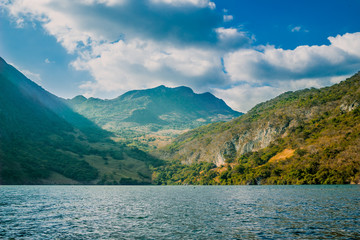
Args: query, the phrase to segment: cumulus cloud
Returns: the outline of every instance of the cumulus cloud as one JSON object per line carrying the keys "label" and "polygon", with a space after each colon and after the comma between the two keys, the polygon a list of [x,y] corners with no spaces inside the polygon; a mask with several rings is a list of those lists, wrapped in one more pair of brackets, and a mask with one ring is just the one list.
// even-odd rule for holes
{"label": "cumulus cloud", "polygon": [[252,42],[254,38],[253,36],[249,36],[249,34],[248,33],[235,28],[227,28],[221,27],[214,30],[216,31],[218,38],[219,41],[218,46],[220,48],[231,49],[238,48],[246,46],[249,46]]}
{"label": "cumulus cloud", "polygon": [[[27,22],[39,24],[51,35],[71,54],[77,58],[70,64],[76,69],[90,72],[95,80],[82,83],[80,87],[89,95],[96,95],[100,92],[117,92],[117,96],[127,90],[152,87],[162,84],[170,86],[188,85],[198,91],[211,91],[228,102],[232,107],[245,112],[258,102],[271,98],[282,92],[307,87],[321,87],[336,82],[360,69],[360,33],[346,34],[328,38],[330,44],[319,46],[302,46],[289,50],[269,45],[265,46],[255,46],[255,36],[237,27],[223,27],[234,18],[226,10],[216,11],[216,4],[209,0],[76,0],[39,0],[29,1],[15,0],[0,2],[0,7],[5,8],[20,28]],[[304,30],[299,25],[288,29],[294,32]]]}
{"label": "cumulus cloud", "polygon": [[212,89],[213,93],[218,97],[224,100],[228,105],[237,110],[241,112],[247,112],[251,108],[257,104],[272,98],[282,93],[284,90],[277,87],[265,86],[253,86],[249,84],[241,84],[243,85],[236,86],[226,89]]}
{"label": "cumulus cloud", "polygon": [[233,82],[270,83],[274,81],[283,81],[307,79],[317,79],[326,77],[346,75],[356,72],[360,67],[360,33],[340,35],[334,37],[329,37],[330,44],[319,46],[300,46],[292,50],[286,50],[272,46],[261,46],[256,49],[242,49],[229,53],[224,58],[225,68]]}
{"label": "cumulus cloud", "polygon": [[[224,90],[215,90],[218,94],[226,99],[231,103],[233,107],[246,111],[257,102],[268,99],[286,91],[314,87],[318,88],[336,83],[345,79],[360,69],[360,33],[356,33],[350,34],[346,34],[328,38],[330,44],[319,46],[300,46],[292,50],[286,50],[272,46],[259,46],[255,48],[241,49],[226,54],[224,58],[224,67],[234,87]],[[242,85],[238,86],[240,82]]]}
{"label": "cumulus cloud", "polygon": [[275,97],[285,92],[290,91],[295,91],[300,89],[311,88],[319,88],[337,83],[351,76],[351,75],[345,75],[333,77],[316,78],[302,79],[298,80],[280,81],[273,81],[271,85],[245,83],[237,85],[224,89],[212,89],[212,91],[216,96],[221,98],[233,108],[239,111],[244,112],[248,111],[258,103],[266,101]]}
{"label": "cumulus cloud", "polygon": [[219,87],[228,80],[223,71],[221,59],[224,49],[237,47],[250,42],[248,34],[232,28],[227,29],[218,27],[222,22],[222,14],[214,11],[216,5],[208,0],[141,0],[135,1],[123,0],[119,1],[111,0],[89,0],[75,1],[36,0],[36,3],[28,1],[14,1],[7,5],[10,14],[15,18],[27,18],[28,20],[40,22],[49,34],[55,36],[58,42],[69,52],[78,56],[72,64],[77,70],[85,70],[90,72],[94,78],[94,82],[83,83],[81,87],[94,94],[98,91],[125,91],[134,88],[143,88],[153,86],[157,84],[176,85],[186,85],[207,91],[209,86],[215,86]]}
{"label": "cumulus cloud", "polygon": [[220,86],[219,79],[226,79],[221,71],[222,65],[216,53],[206,50],[199,49],[191,47],[185,48],[177,48],[171,45],[161,46],[154,42],[137,39],[130,42],[120,41],[110,44],[104,44],[100,46],[94,47],[93,52],[94,56],[83,56],[78,58],[73,64],[76,69],[90,71],[96,80],[96,82],[83,84],[82,87],[86,89],[92,88],[106,91],[121,90],[127,90],[141,87],[142,88],[152,87],[165,83],[170,86],[183,85],[193,86],[199,88],[212,83]]}
{"label": "cumulus cloud", "polygon": [[183,1],[169,0],[139,0],[135,1],[125,0],[118,1],[112,0],[89,0],[75,1],[67,0],[59,1],[51,0],[17,1],[15,0],[5,6],[15,19],[26,19],[39,21],[50,34],[55,36],[62,45],[71,53],[82,46],[86,46],[93,41],[99,42],[106,41],[116,41],[123,38],[130,39],[139,37],[159,41],[171,41],[180,44],[216,44],[217,37],[213,30],[214,26],[218,26],[222,21],[222,16],[213,10],[211,2],[204,0],[187,0]]}

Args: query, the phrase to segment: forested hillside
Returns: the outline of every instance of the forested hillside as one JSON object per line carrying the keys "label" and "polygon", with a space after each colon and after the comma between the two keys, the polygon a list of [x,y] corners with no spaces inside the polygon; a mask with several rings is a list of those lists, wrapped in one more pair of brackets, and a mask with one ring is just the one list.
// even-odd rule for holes
{"label": "forested hillside", "polygon": [[151,183],[151,175],[150,166],[159,166],[160,161],[135,148],[131,148],[114,142],[109,138],[111,134],[101,129],[87,119],[71,110],[62,100],[46,91],[28,79],[18,71],[0,58],[0,184],[77,184],[81,183],[92,184],[128,184]]}
{"label": "forested hillside", "polygon": [[181,184],[185,183],[196,184],[329,184],[360,183],[360,73],[346,80],[333,86],[320,89],[307,89],[299,91],[285,93],[269,101],[257,105],[246,114],[230,122],[213,124],[196,129],[178,137],[174,142],[162,150],[160,154],[163,158],[173,159],[168,164],[157,169],[153,179],[159,184]]}
{"label": "forested hillside", "polygon": [[141,147],[148,150],[158,147],[170,142],[174,137],[184,132],[209,123],[221,121],[227,121],[241,115],[241,113],[234,111],[222,100],[209,93],[198,94],[188,87],[183,87],[170,88],[163,86],[150,89],[130,91],[114,99],[105,100],[94,98],[86,98],[82,96],[78,96],[66,102],[77,112],[88,118],[94,122],[100,127],[113,133],[121,140],[133,145]]}

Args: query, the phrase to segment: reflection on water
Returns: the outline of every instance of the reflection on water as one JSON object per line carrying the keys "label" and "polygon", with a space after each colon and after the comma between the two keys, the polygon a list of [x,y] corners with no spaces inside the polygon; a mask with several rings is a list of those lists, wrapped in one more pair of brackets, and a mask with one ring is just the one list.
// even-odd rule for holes
{"label": "reflection on water", "polygon": [[360,239],[360,186],[195,186],[50,186],[0,186],[0,238],[33,239],[177,239],[325,239]]}

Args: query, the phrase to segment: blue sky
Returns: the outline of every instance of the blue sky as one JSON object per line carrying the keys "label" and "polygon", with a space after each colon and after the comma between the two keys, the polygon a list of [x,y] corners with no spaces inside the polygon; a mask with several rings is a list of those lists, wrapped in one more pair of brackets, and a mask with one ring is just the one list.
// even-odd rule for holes
{"label": "blue sky", "polygon": [[340,81],[360,70],[360,0],[331,1],[272,1],[258,0],[250,1],[220,0],[81,0],[77,1],[35,0],[29,1],[11,0],[0,0],[0,56],[20,70],[31,79],[52,93],[65,98],[70,98],[79,94],[104,98],[113,98],[131,89],[141,89],[164,85],[172,87],[183,85],[191,87],[197,92],[210,92],[223,99],[236,110],[247,111],[256,104],[274,97],[282,92],[310,87],[319,87],[331,85]]}

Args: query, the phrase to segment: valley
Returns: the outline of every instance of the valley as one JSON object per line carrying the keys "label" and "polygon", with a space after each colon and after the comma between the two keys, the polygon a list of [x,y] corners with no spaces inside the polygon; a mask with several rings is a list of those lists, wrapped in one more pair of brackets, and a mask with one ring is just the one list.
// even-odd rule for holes
{"label": "valley", "polygon": [[284,93],[275,98],[257,105],[245,114],[234,111],[222,100],[209,93],[197,94],[187,87],[168,88],[164,86],[143,90],[130,91],[114,99],[105,100],[80,96],[68,100],[62,99],[46,91],[1,59],[0,66],[0,184],[7,184],[162,184],[185,184],[218,185],[251,184],[351,184],[360,183],[360,108],[360,75],[356,74],[352,77],[330,87],[318,89],[313,88]]}
{"label": "valley", "polygon": [[160,86],[152,89],[130,91],[114,99],[105,100],[94,98],[86,98],[82,96],[78,96],[72,99],[66,101],[73,110],[91,120],[103,129],[115,134],[115,139],[120,140],[130,145],[136,146],[144,150],[152,150],[170,143],[176,136],[189,130],[204,125],[215,122],[230,120],[243,114],[233,110],[222,100],[217,98],[210,93],[204,93],[200,94],[194,93],[192,89],[183,86],[174,88],[169,88],[164,86]]}

